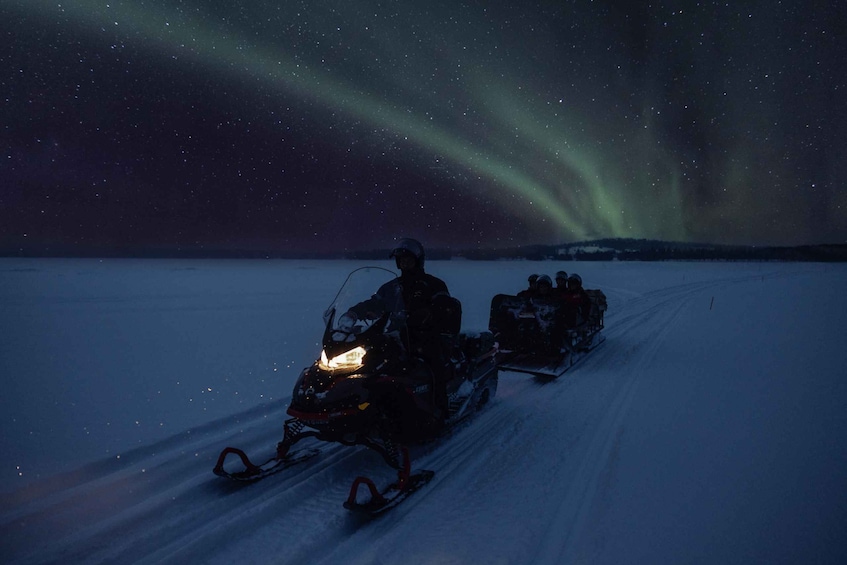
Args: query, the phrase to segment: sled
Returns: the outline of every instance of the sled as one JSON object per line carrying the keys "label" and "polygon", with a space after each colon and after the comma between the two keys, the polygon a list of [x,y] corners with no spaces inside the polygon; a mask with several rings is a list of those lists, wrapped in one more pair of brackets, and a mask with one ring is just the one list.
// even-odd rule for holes
{"label": "sled", "polygon": [[601,333],[604,326],[603,318],[606,307],[605,295],[600,290],[587,290],[592,306],[587,319],[577,320],[575,311],[557,298],[521,297],[501,294],[492,298],[489,327],[498,342],[498,369],[523,373],[550,379],[559,377],[585,357],[606,339]]}
{"label": "sled", "polygon": [[529,374],[544,379],[554,379],[561,376],[589,354],[594,349],[605,341],[605,336],[596,331],[581,348],[571,351],[565,351],[555,354],[522,353],[505,350],[500,352],[501,357],[498,363],[498,370],[502,370]]}

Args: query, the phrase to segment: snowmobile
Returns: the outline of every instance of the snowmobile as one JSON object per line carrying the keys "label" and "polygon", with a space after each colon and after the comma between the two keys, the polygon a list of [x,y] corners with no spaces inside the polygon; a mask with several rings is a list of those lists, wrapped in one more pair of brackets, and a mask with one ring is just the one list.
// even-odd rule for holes
{"label": "snowmobile", "polygon": [[[376,514],[392,507],[430,480],[434,473],[427,470],[412,472],[408,447],[436,439],[487,403],[495,395],[498,382],[496,343],[491,332],[461,333],[461,303],[453,297],[442,297],[441,314],[443,343],[448,366],[440,373],[447,385],[436,386],[434,368],[419,357],[409,338],[408,313],[399,308],[359,320],[352,325],[343,316],[351,307],[367,298],[382,284],[396,276],[392,271],[376,267],[363,267],[350,274],[324,315],[325,329],[320,357],[313,365],[304,369],[295,384],[284,427],[284,435],[273,458],[260,465],[253,464],[242,450],[230,447],[222,450],[214,470],[215,474],[236,480],[253,481],[311,458],[319,453],[319,449],[292,449],[296,444],[306,438],[352,446],[364,446],[377,452],[398,474],[397,481],[380,490],[370,478],[360,477],[353,481],[345,508]],[[241,459],[245,469],[234,472],[224,470],[224,462],[231,453]],[[359,502],[359,487],[366,485],[369,496],[367,502]],[[439,392],[447,398],[436,398]]]}
{"label": "snowmobile", "polygon": [[557,297],[529,297],[500,294],[493,297],[491,304],[489,327],[498,343],[498,369],[526,373],[549,379],[561,376],[606,339],[600,332],[604,327],[604,314],[607,308],[606,296],[599,290],[586,290],[591,303],[590,310],[584,320],[579,320],[573,307]]}

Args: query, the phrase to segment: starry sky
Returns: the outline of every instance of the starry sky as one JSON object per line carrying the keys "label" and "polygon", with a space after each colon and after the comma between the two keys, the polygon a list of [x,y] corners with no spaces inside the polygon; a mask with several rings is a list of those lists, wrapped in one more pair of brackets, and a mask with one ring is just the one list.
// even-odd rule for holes
{"label": "starry sky", "polygon": [[430,247],[493,248],[617,237],[754,245],[847,243],[847,134],[847,6],[844,2],[791,0],[711,1],[522,0],[518,1],[404,0],[0,0],[0,128],[0,250],[201,248],[328,252],[388,247],[396,236],[414,236]]}

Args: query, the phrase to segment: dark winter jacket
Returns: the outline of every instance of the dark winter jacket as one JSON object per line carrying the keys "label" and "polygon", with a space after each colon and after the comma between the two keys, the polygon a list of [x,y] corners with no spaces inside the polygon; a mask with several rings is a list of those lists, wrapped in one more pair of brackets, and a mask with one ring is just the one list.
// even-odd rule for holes
{"label": "dark winter jacket", "polygon": [[562,301],[572,308],[574,313],[579,315],[571,320],[574,325],[584,322],[588,319],[591,309],[591,301],[589,296],[585,290],[581,287],[576,289],[567,289],[561,296]]}
{"label": "dark winter jacket", "polygon": [[406,322],[410,331],[414,333],[432,330],[441,332],[441,328],[434,327],[434,320],[440,319],[439,313],[433,310],[439,308],[440,298],[450,296],[447,286],[441,279],[423,272],[418,272],[413,274],[404,274],[382,285],[371,298],[356,305],[351,310],[360,318],[373,318],[378,317],[387,312],[398,314],[405,313]]}

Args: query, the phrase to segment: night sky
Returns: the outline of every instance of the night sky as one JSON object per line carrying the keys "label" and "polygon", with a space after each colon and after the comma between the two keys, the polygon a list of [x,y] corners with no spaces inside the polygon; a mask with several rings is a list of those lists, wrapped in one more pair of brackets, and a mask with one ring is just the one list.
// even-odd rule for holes
{"label": "night sky", "polygon": [[498,1],[420,0],[396,2],[360,0],[0,0],[0,105],[0,251],[217,248],[325,252],[388,247],[395,236],[414,236],[430,247],[487,248],[617,237],[755,245],[847,243],[847,3],[830,1]]}

